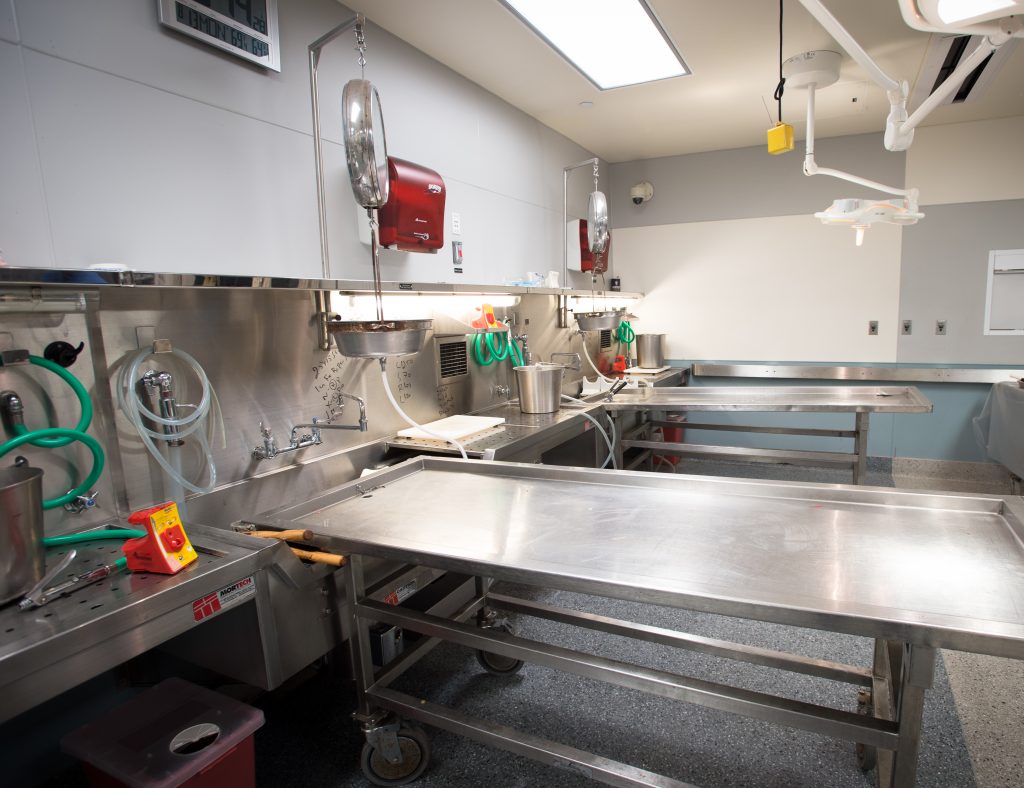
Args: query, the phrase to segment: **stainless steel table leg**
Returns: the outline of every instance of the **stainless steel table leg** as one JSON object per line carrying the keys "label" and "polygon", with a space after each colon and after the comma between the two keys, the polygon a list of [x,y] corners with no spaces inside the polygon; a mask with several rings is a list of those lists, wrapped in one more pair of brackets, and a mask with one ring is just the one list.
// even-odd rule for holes
{"label": "stainless steel table leg", "polygon": [[366,723],[374,710],[367,698],[365,690],[374,683],[374,673],[369,636],[369,623],[356,615],[356,605],[365,600],[365,586],[362,557],[357,555],[350,555],[347,567],[342,570],[345,576],[346,600],[350,630],[348,639],[350,659],[355,680],[357,699],[356,717]]}
{"label": "stainless steel table leg", "polygon": [[899,739],[896,751],[892,754],[891,767],[883,772],[882,763],[879,764],[879,788],[913,788],[916,783],[916,775],[922,728],[924,694],[932,686],[936,653],[934,648],[905,644],[900,674],[892,676],[899,684],[898,700],[895,704]]}
{"label": "stainless steel table leg", "polygon": [[853,484],[862,484],[865,477],[867,468],[868,436],[870,414],[866,412],[857,412],[856,417],[856,434],[854,451],[856,463],[853,470]]}

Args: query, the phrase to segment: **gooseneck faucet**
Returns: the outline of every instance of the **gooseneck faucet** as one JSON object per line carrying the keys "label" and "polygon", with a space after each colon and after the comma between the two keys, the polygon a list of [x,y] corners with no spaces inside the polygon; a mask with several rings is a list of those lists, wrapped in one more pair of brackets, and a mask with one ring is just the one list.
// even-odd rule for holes
{"label": "gooseneck faucet", "polygon": [[[278,447],[271,429],[260,423],[260,427],[263,444],[254,448],[252,454],[256,460],[268,460],[280,455],[311,446],[321,445],[323,441],[321,430],[327,429],[338,430],[357,430],[363,432],[368,430],[368,421],[365,400],[357,396],[342,392],[338,392],[339,409],[329,413],[325,422],[315,417],[307,424],[295,424],[291,431],[289,445],[283,448]],[[358,425],[343,425],[331,423],[334,418],[344,414],[344,399],[350,399],[357,403],[359,410]],[[311,432],[301,435],[297,434],[300,429],[310,429]]]}

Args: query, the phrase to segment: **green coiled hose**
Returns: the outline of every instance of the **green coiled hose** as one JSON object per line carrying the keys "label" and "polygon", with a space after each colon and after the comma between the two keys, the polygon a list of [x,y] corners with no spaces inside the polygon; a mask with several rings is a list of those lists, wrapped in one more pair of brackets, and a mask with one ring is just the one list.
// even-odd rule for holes
{"label": "green coiled hose", "polygon": [[627,358],[631,356],[630,349],[631,344],[635,341],[635,333],[628,321],[623,320],[616,330],[614,337],[618,343],[626,345],[626,354]]}
{"label": "green coiled hose", "polygon": [[75,376],[63,367],[47,359],[33,355],[29,357],[30,363],[58,375],[71,387],[80,403],[81,416],[75,429],[61,428],[49,428],[30,430],[22,423],[12,424],[14,438],[0,445],[0,458],[12,450],[26,444],[43,448],[61,448],[77,441],[82,443],[92,452],[93,466],[83,482],[70,491],[56,498],[44,500],[43,510],[56,508],[72,501],[89,491],[101,474],[105,464],[104,452],[97,440],[86,433],[93,416],[93,408],[86,389]]}
{"label": "green coiled hose", "polygon": [[497,361],[511,359],[516,366],[522,366],[523,362],[521,354],[514,339],[506,332],[491,332],[484,334],[476,334],[473,342],[475,360],[482,366],[489,366]]}
{"label": "green coiled hose", "polygon": [[103,530],[81,532],[68,535],[44,538],[43,543],[47,548],[97,540],[142,538],[147,535],[146,531],[131,529],[107,529]]}
{"label": "green coiled hose", "polygon": [[93,464],[91,471],[82,483],[67,493],[56,498],[44,500],[42,509],[47,510],[56,508],[72,501],[89,490],[98,479],[102,472],[105,460],[102,448],[97,440],[88,434],[75,430],[63,428],[47,428],[20,435],[0,445],[0,457],[25,444],[31,444],[40,439],[67,439],[67,443],[74,441],[82,442],[92,452]]}

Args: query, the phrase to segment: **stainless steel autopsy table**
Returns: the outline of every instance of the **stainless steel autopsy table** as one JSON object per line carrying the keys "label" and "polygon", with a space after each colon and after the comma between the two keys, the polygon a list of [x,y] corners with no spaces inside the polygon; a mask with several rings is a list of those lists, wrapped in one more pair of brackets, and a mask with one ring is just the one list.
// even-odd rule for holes
{"label": "stainless steel autopsy table", "polygon": [[[697,458],[847,467],[852,468],[854,484],[862,483],[866,471],[869,418],[871,413],[929,413],[933,405],[914,387],[824,386],[729,386],[715,387],[652,388],[623,391],[602,406],[611,414],[639,413],[644,415],[633,428],[619,430],[617,467],[636,467],[656,454],[669,454]],[[703,445],[653,440],[652,428],[680,426],[688,429],[797,435],[826,438],[847,438],[853,441],[852,452],[803,451]],[[853,413],[855,422],[853,430],[845,430],[687,422],[683,425],[666,419],[668,414],[711,412],[741,412]],[[644,452],[627,465],[624,453],[630,449],[640,449]]]}
{"label": "stainless steel autopsy table", "polygon": [[[400,721],[404,718],[443,728],[610,784],[676,786],[683,783],[392,690],[388,685],[443,639],[504,659],[503,673],[525,661],[649,693],[853,741],[865,769],[877,762],[879,786],[905,788],[915,783],[924,694],[931,685],[937,647],[1024,659],[1024,501],[1012,498],[931,494],[878,488],[719,479],[419,457],[280,512],[263,526],[309,528],[323,545],[352,554],[346,577],[360,720],[368,737],[362,763],[411,780],[426,768],[423,732]],[[612,660],[519,637],[501,625],[496,609],[847,683],[859,688],[859,714]],[[492,593],[491,579],[874,638],[873,666],[864,668],[685,634]],[[429,615],[368,600],[363,575],[365,555],[476,575],[476,596],[451,617]],[[403,655],[376,671],[370,661],[370,622],[388,623],[425,636]],[[426,506],[431,499],[458,505]]]}

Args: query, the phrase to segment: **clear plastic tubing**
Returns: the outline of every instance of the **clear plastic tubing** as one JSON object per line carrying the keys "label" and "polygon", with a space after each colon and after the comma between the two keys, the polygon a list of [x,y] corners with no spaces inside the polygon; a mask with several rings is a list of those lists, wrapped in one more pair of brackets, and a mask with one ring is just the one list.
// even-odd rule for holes
{"label": "clear plastic tubing", "polygon": [[[171,352],[186,363],[198,378],[202,387],[202,396],[199,404],[191,414],[175,419],[169,419],[152,412],[140,398],[135,385],[141,365],[152,353],[145,348],[132,356],[122,368],[118,388],[118,404],[124,414],[139,433],[144,445],[160,466],[175,483],[183,488],[196,493],[207,493],[215,487],[217,478],[212,452],[206,432],[207,419],[214,396],[212,387],[204,370],[192,356],[176,347]],[[180,470],[180,459],[176,458],[174,465],[160,452],[155,441],[167,442],[184,438],[195,433],[206,460],[208,480],[206,485],[200,486],[185,479]],[[143,421],[144,417],[156,423],[176,428],[177,432],[172,435],[150,430]]]}
{"label": "clear plastic tubing", "polygon": [[602,380],[608,383],[615,383],[616,381],[605,376],[598,370],[594,362],[587,351],[586,344],[586,332],[581,332],[582,336],[584,337],[583,350],[582,354],[586,359],[588,363],[600,380]]}
{"label": "clear plastic tubing", "polygon": [[[615,431],[614,420],[609,417],[611,434],[611,438],[599,422],[588,413],[582,412],[580,415],[592,422],[604,439],[610,453],[600,468],[606,468],[610,462],[613,469],[617,469],[614,457],[614,451]],[[589,406],[594,404],[563,394],[562,398],[582,405]]]}
{"label": "clear plastic tubing", "polygon": [[380,361],[383,386],[388,399],[395,410],[402,419],[410,426],[421,430],[428,435],[445,442],[450,443],[456,447],[464,460],[469,458],[462,444],[454,438],[448,437],[432,431],[411,419],[401,408],[392,393],[387,376],[386,365],[386,359],[381,358]]}

